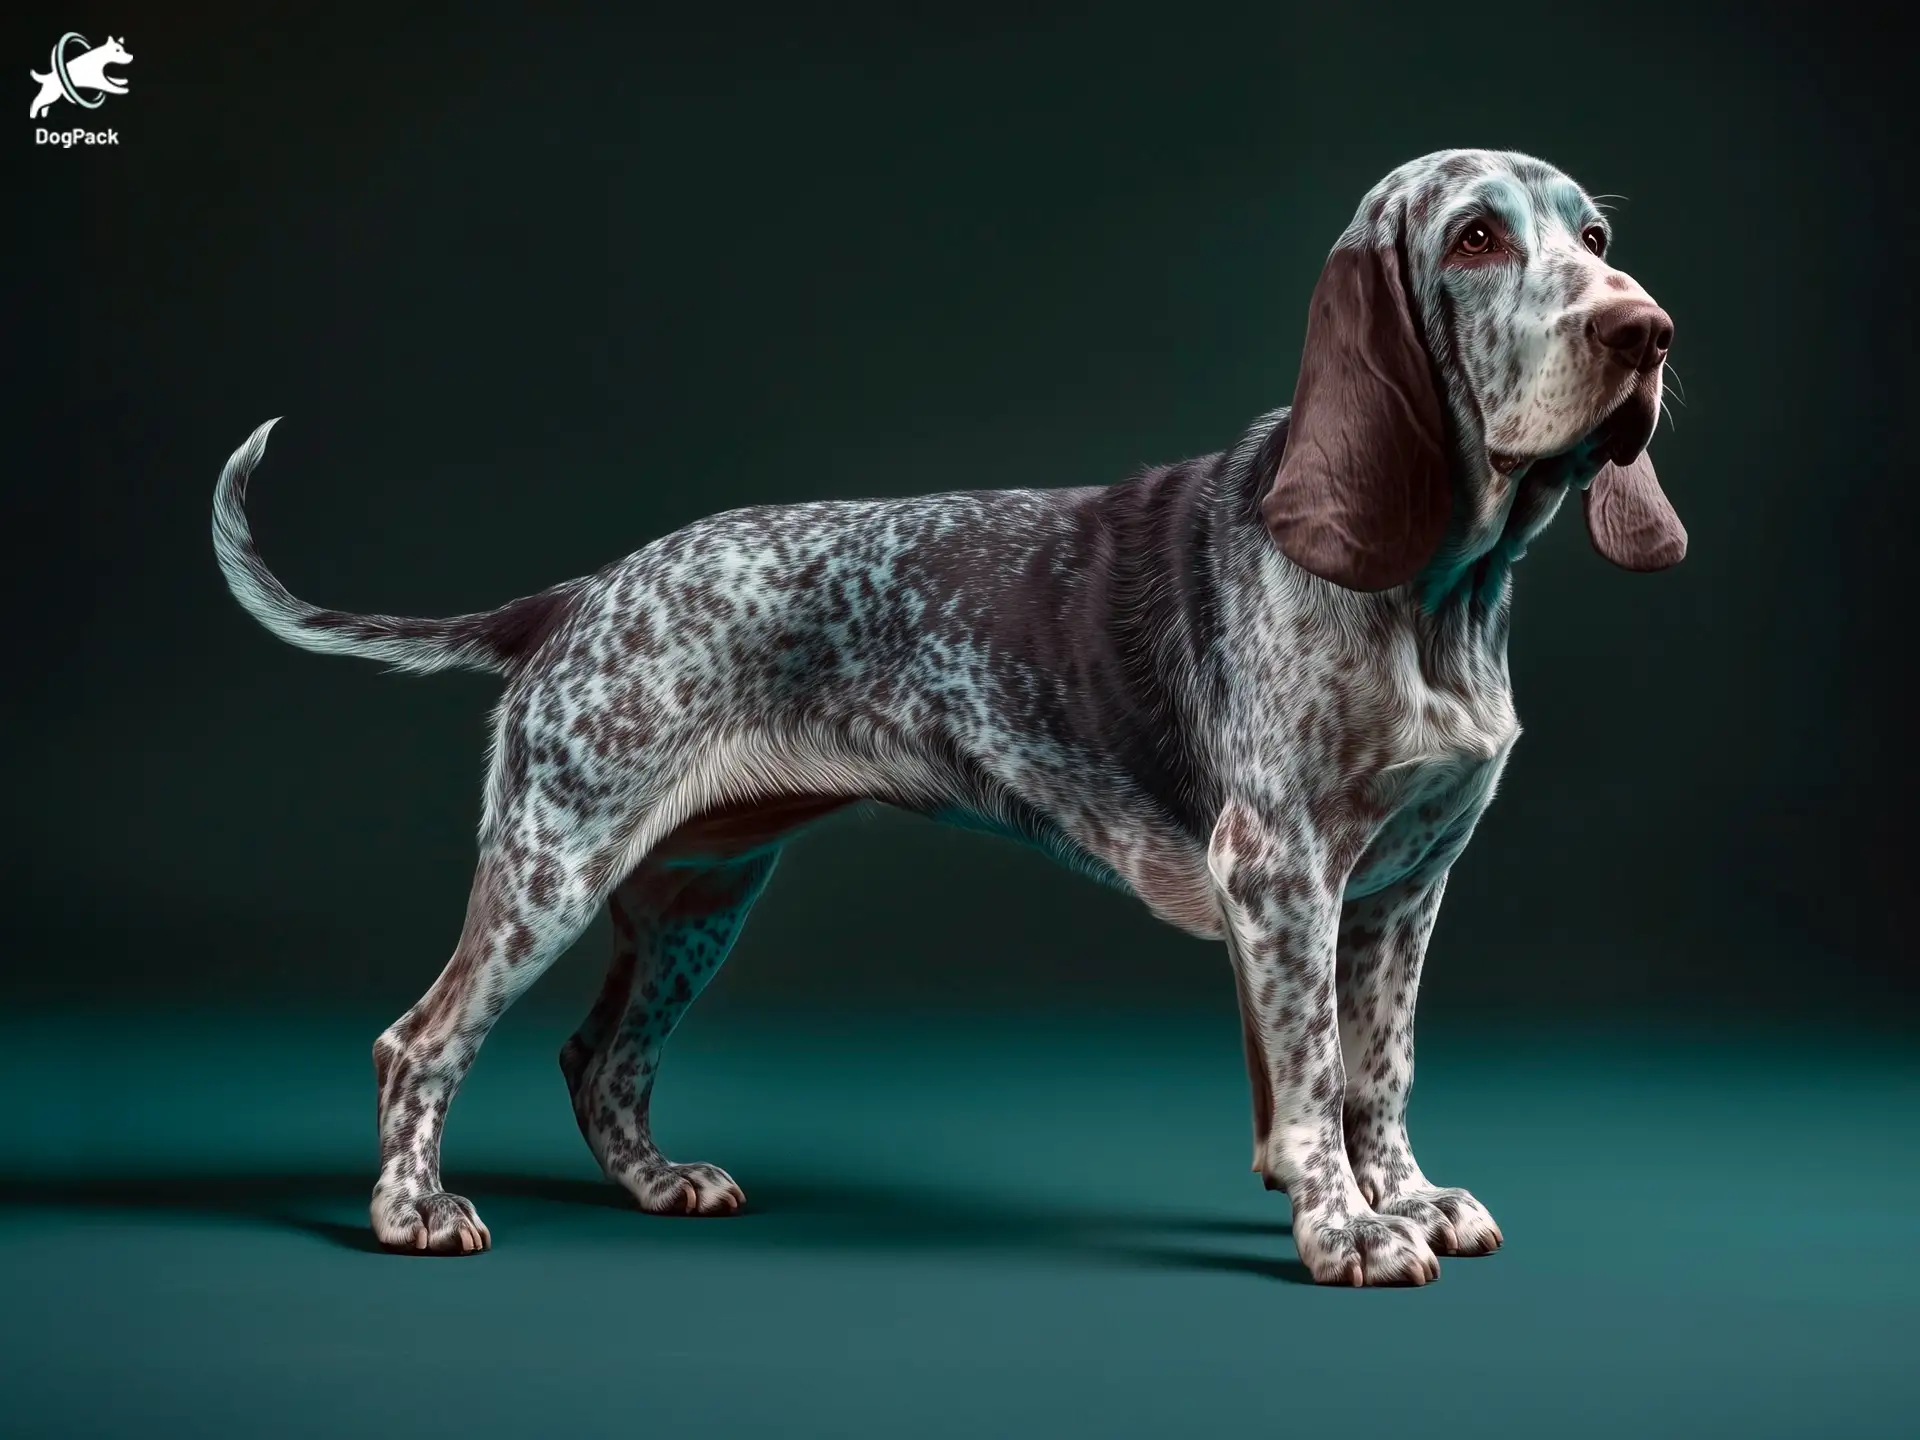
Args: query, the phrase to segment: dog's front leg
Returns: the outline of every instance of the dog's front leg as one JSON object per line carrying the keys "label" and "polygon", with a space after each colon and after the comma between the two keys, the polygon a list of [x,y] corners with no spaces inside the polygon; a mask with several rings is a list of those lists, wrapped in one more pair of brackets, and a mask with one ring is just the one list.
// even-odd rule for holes
{"label": "dog's front leg", "polygon": [[1446,873],[1407,880],[1345,906],[1340,925],[1337,983],[1341,1042],[1347,1080],[1344,1102],[1345,1146],[1362,1193],[1378,1213],[1399,1215],[1418,1224],[1439,1253],[1468,1256],[1489,1254],[1503,1243],[1500,1229],[1486,1209],[1465,1189],[1434,1186],[1419,1169],[1407,1137],[1406,1112],[1413,1076],[1415,1006],[1426,948],[1444,894]]}
{"label": "dog's front leg", "polygon": [[1344,1076],[1336,1003],[1335,960],[1344,872],[1330,837],[1316,833],[1306,817],[1235,800],[1224,809],[1210,840],[1208,860],[1235,974],[1254,1093],[1255,1164],[1269,1188],[1285,1190],[1291,1200],[1295,1246],[1316,1282],[1351,1285],[1422,1284],[1438,1275],[1438,1262],[1420,1227],[1401,1217],[1377,1214],[1361,1192],[1348,1159],[1342,1127]]}

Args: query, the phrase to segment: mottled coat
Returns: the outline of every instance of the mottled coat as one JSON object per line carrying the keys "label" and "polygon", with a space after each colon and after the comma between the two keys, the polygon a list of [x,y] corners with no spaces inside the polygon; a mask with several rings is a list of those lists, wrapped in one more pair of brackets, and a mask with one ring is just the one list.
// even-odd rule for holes
{"label": "mottled coat", "polygon": [[1296,1246],[1317,1279],[1340,1283],[1424,1282],[1442,1253],[1483,1254],[1501,1243],[1493,1218],[1464,1190],[1434,1186],[1415,1163],[1405,1131],[1416,985],[1447,876],[1490,798],[1518,732],[1506,662],[1510,568],[1571,489],[1581,489],[1594,545],[1625,568],[1656,569],[1679,560],[1686,540],[1646,461],[1671,322],[1605,255],[1610,227],[1586,193],[1549,166],[1515,153],[1450,150],[1401,167],[1368,194],[1315,287],[1295,403],[1260,418],[1230,449],[1103,487],[745,508],[696,522],[591,575],[484,614],[425,621],[321,610],[291,597],[260,561],[243,514],[244,490],[271,423],[230,459],[215,496],[215,547],[236,597],[289,642],[424,671],[467,665],[504,674],[467,922],[443,975],[376,1043],[382,1160],[371,1216],[382,1243],[459,1254],[491,1244],[472,1205],[440,1187],[439,1140],[446,1109],[491,1022],[609,905],[617,949],[601,998],[560,1057],[582,1132],[606,1171],[650,1211],[731,1214],[744,1197],[717,1166],[669,1162],[651,1140],[648,1103],[664,1040],[722,961],[791,835],[841,806],[870,800],[1019,837],[1134,895],[1173,926],[1225,941],[1237,982],[1254,1113],[1254,1168],[1291,1198]]}

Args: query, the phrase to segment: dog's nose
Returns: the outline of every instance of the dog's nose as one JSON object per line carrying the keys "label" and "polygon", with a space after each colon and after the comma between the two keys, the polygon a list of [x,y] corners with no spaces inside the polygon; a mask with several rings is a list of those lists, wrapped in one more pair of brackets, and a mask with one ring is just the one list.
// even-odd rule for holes
{"label": "dog's nose", "polygon": [[1588,322],[1588,334],[1615,358],[1642,374],[1651,372],[1663,364],[1673,339],[1673,326],[1669,316],[1650,300],[1623,300],[1597,309]]}

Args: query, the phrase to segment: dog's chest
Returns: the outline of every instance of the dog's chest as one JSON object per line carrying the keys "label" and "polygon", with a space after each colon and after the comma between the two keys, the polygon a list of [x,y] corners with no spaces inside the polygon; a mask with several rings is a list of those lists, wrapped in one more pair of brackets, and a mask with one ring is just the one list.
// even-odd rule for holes
{"label": "dog's chest", "polygon": [[1492,797],[1520,728],[1512,706],[1511,693],[1503,683],[1468,696],[1424,694],[1399,750],[1403,757],[1391,762],[1371,781],[1372,798],[1383,814],[1377,828],[1348,879],[1347,898],[1359,898],[1416,875],[1439,873],[1456,858]]}

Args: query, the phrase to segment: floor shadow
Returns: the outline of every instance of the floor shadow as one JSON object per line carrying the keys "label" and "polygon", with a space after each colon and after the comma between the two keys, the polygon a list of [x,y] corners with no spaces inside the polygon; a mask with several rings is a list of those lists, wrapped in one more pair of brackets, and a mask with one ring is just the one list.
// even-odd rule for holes
{"label": "floor shadow", "polygon": [[[1247,1238],[1279,1243],[1289,1236],[1288,1222],[1145,1208],[1126,1210],[871,1177],[759,1172],[742,1176],[750,1194],[746,1211],[730,1220],[675,1224],[635,1213],[634,1242],[678,1245],[696,1233],[704,1244],[798,1251],[1047,1254],[1112,1265],[1243,1275],[1310,1284],[1306,1268],[1289,1255],[1225,1253],[1167,1243],[1170,1236]],[[358,1170],[256,1174],[0,1175],[0,1209],[32,1208],[224,1217],[281,1226],[350,1250],[371,1253],[380,1250],[365,1222],[327,1217],[360,1211],[368,1198],[369,1176]],[[626,1193],[604,1181],[509,1171],[449,1171],[448,1184],[486,1210],[490,1202],[513,1201],[580,1212],[635,1210]]]}
{"label": "floor shadow", "polygon": [[1266,1221],[1154,1208],[1118,1209],[1040,1198],[873,1178],[760,1173],[748,1187],[750,1218],[761,1215],[778,1226],[781,1248],[890,1249],[926,1251],[1055,1252],[1126,1265],[1238,1272],[1311,1283],[1307,1269],[1291,1258],[1228,1254],[1166,1246],[1165,1236],[1252,1236],[1284,1242],[1291,1234],[1285,1218]]}

